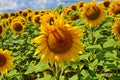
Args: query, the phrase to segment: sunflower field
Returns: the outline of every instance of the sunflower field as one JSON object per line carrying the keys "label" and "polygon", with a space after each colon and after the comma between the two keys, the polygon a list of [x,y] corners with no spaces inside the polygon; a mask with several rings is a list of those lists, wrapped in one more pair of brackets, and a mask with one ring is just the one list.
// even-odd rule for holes
{"label": "sunflower field", "polygon": [[105,0],[99,3],[95,0],[88,2],[80,1],[76,4],[73,4],[69,6],[65,6],[61,5],[53,9],[37,10],[33,10],[30,8],[23,10],[19,10],[15,12],[7,13],[0,14],[0,80],[120,80],[120,0]]}

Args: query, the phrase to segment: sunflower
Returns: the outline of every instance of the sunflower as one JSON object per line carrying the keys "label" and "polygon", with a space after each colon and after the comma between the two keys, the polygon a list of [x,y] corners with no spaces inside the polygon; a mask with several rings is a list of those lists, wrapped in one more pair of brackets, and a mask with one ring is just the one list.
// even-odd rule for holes
{"label": "sunflower", "polygon": [[37,10],[36,9],[33,13],[35,14],[33,15],[39,15],[40,12]]}
{"label": "sunflower", "polygon": [[65,7],[65,8],[62,13],[63,13],[67,16],[73,11],[70,7]]}
{"label": "sunflower", "polygon": [[4,13],[3,16],[4,19],[6,19],[10,16],[9,15],[8,13]]}
{"label": "sunflower", "polygon": [[32,9],[30,8],[26,8],[25,12],[26,11],[28,13],[32,12]]}
{"label": "sunflower", "polygon": [[77,5],[75,4],[73,4],[69,7],[74,11],[78,10],[77,9]]}
{"label": "sunflower", "polygon": [[47,25],[45,24],[49,25],[53,25],[56,18],[57,18],[57,13],[56,15],[53,11],[53,13],[46,14],[42,16],[41,17],[41,23]]}
{"label": "sunflower", "polygon": [[50,26],[41,26],[41,30],[42,34],[39,36],[35,38],[30,42],[35,43],[36,43],[40,44],[37,49],[36,48],[35,54],[37,54],[41,52],[42,53],[41,60],[45,62],[49,60],[51,64],[55,64],[53,63],[57,62],[61,64],[63,64],[64,61],[67,61],[69,63],[71,59],[79,59],[79,52],[82,51],[83,51],[82,44],[80,40],[80,38],[81,38],[83,34],[83,30],[81,29],[76,28],[78,27],[74,27],[69,24],[65,24],[65,22],[63,16],[58,17],[54,22],[54,25]]}
{"label": "sunflower", "polygon": [[10,29],[11,29],[13,33],[20,34],[24,31],[24,27],[25,27],[22,23],[21,21],[15,20],[17,21],[12,21],[11,24]]}
{"label": "sunflower", "polygon": [[5,50],[3,51],[1,48],[0,50],[0,70],[1,74],[7,74],[7,72],[13,68],[13,57],[11,55],[10,57],[11,51]]}
{"label": "sunflower", "polygon": [[27,18],[27,22],[32,23],[32,18],[33,14],[32,13],[28,13]]}
{"label": "sunflower", "polygon": [[81,17],[85,18],[87,21],[87,25],[91,27],[94,27],[98,25],[102,20],[105,16],[105,14],[106,14],[104,9],[99,5],[95,3],[87,3],[86,5],[85,3],[83,10],[81,14]]}
{"label": "sunflower", "polygon": [[79,1],[81,2],[78,2],[77,7],[80,11],[83,9],[84,2],[83,1]]}
{"label": "sunflower", "polygon": [[4,27],[2,23],[0,25],[0,36],[2,36],[3,37],[6,31],[6,28]]}
{"label": "sunflower", "polygon": [[120,14],[120,1],[114,1],[116,2],[112,2],[109,7],[109,14],[112,16],[119,14]]}
{"label": "sunflower", "polygon": [[81,17],[77,14],[74,14],[70,16],[71,21],[72,20],[76,20],[80,18]]}
{"label": "sunflower", "polygon": [[120,21],[115,21],[115,22],[112,27],[112,32],[118,39],[120,42]]}
{"label": "sunflower", "polygon": [[17,12],[19,16],[22,15],[23,11],[24,10],[18,10]]}
{"label": "sunflower", "polygon": [[15,17],[16,15],[13,11],[11,14],[10,12],[10,17]]}
{"label": "sunflower", "polygon": [[103,3],[104,7],[108,8],[111,2],[109,1],[111,0],[105,0]]}
{"label": "sunflower", "polygon": [[18,12],[15,12],[16,17],[18,17],[19,16]]}
{"label": "sunflower", "polygon": [[27,17],[28,13],[25,11],[23,11],[22,14],[23,17]]}
{"label": "sunflower", "polygon": [[40,23],[41,19],[40,17],[42,16],[39,15],[33,15],[32,20],[33,24],[37,26],[39,26],[41,22]]}

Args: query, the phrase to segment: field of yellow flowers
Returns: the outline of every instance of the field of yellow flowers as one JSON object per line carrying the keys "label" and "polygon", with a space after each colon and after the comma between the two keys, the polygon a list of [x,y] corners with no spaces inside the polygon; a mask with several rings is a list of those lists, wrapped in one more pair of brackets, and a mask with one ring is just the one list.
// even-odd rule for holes
{"label": "field of yellow flowers", "polygon": [[87,2],[81,1],[76,4],[74,4],[65,7],[61,5],[53,9],[37,10],[33,10],[30,8],[23,10],[19,10],[15,12],[10,13],[6,13],[0,14],[0,80],[119,80],[120,78],[120,1],[118,0],[114,1],[106,0],[96,4],[96,0],[92,2]]}

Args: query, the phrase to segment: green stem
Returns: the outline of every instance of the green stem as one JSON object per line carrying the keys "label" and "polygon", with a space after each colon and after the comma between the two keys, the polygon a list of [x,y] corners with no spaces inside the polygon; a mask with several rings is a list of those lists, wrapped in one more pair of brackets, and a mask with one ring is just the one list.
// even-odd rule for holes
{"label": "green stem", "polygon": [[2,76],[2,80],[6,80],[4,73]]}
{"label": "green stem", "polygon": [[91,28],[91,33],[90,31],[91,35],[91,43],[94,44],[94,38],[93,34],[94,28]]}
{"label": "green stem", "polygon": [[60,80],[60,77],[62,69],[61,69],[60,65],[56,62],[55,61],[55,66],[52,66],[52,70],[55,76],[55,80]]}
{"label": "green stem", "polygon": [[4,40],[2,36],[1,39],[1,48],[4,49],[4,45],[3,44]]}
{"label": "green stem", "polygon": [[77,65],[76,63],[77,67],[78,76],[78,80],[81,80],[81,71],[79,65],[80,67],[79,61],[77,61]]}

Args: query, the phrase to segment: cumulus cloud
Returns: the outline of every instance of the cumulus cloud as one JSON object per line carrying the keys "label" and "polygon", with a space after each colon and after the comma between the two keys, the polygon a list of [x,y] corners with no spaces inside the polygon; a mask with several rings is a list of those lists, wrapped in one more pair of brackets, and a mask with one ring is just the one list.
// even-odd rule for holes
{"label": "cumulus cloud", "polygon": [[0,1],[0,11],[3,10],[9,9],[13,9],[18,8],[18,4],[15,2],[11,0],[7,1],[9,0],[3,0],[5,1],[1,0]]}
{"label": "cumulus cloud", "polygon": [[[69,1],[70,0],[0,0],[0,13],[7,12],[12,12],[13,10],[13,12],[18,10],[22,10],[27,8],[38,9],[47,9],[45,8],[49,9],[48,8],[52,9],[58,6],[59,5],[63,4],[64,5],[69,5],[73,3],[76,3],[74,2],[70,2],[71,1],[73,1],[71,0]],[[68,1],[69,2],[67,2],[64,1]],[[87,1],[89,0],[84,0]],[[100,1],[102,0],[97,0]]]}

